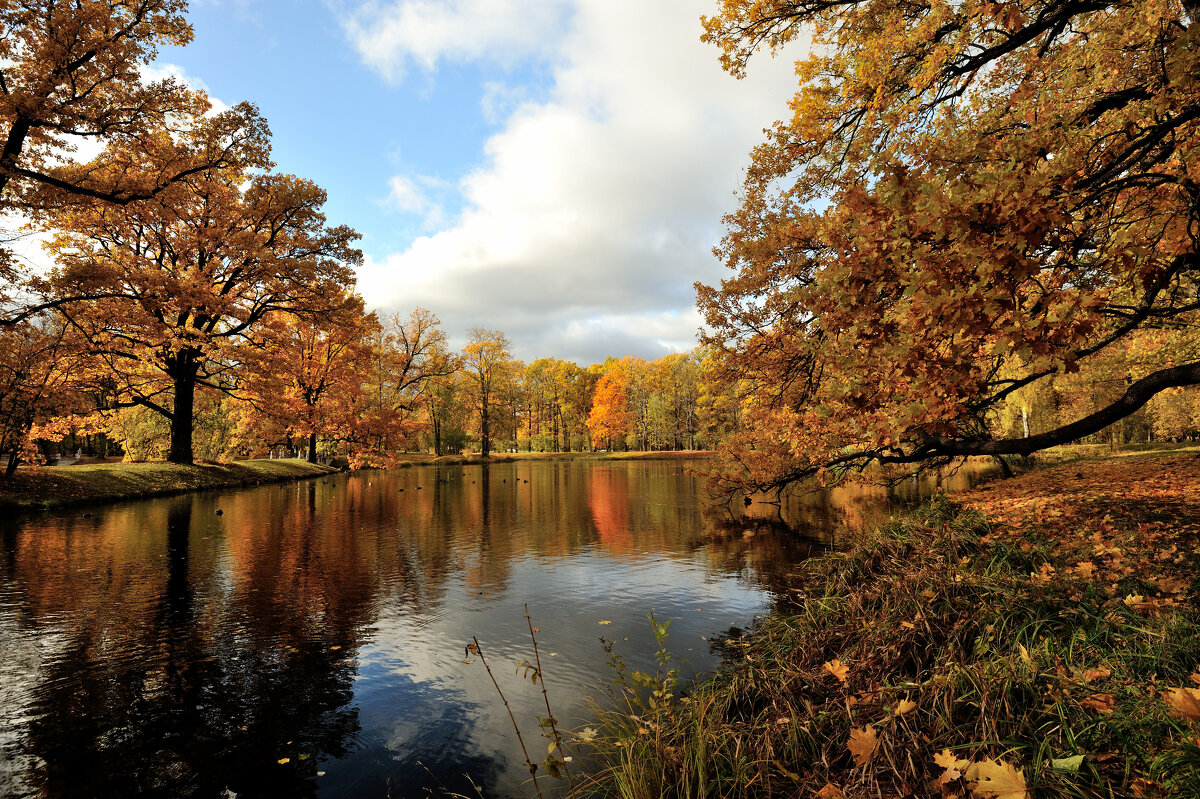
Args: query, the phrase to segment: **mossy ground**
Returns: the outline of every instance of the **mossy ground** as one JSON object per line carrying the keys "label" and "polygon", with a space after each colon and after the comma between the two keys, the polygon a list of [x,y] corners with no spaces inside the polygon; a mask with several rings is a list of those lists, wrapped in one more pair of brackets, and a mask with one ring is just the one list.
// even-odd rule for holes
{"label": "mossy ground", "polygon": [[157,496],[196,490],[225,488],[294,480],[325,475],[337,470],[292,459],[264,459],[215,464],[198,464],[187,466],[162,462],[132,463],[108,463],[19,469],[8,481],[0,481],[0,506],[12,509],[33,509],[106,502],[142,497]]}
{"label": "mossy ground", "polygon": [[1036,472],[933,504],[864,536],[848,551],[808,562],[794,576],[803,601],[797,613],[772,616],[748,636],[723,642],[729,665],[680,699],[653,707],[620,685],[617,709],[604,711],[600,736],[589,744],[600,763],[581,795],[636,797],[971,797],[975,799],[1021,799],[1025,797],[1200,797],[1200,722],[1173,714],[1168,689],[1200,683],[1200,547],[1200,459],[1189,454],[1116,461],[1074,462]]}

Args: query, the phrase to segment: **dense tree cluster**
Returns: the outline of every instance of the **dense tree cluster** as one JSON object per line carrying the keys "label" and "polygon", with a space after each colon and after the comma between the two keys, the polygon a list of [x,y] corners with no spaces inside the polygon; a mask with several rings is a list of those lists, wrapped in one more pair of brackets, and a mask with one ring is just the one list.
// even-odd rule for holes
{"label": "dense tree cluster", "polygon": [[[1162,432],[1184,429],[1181,388],[1200,383],[1196,346],[1200,304],[1200,161],[1200,32],[1194,4],[1165,0],[1078,3],[1065,0],[922,0],[721,0],[717,14],[704,20],[705,39],[718,46],[725,68],[740,77],[754,52],[802,45],[798,88],[784,117],[755,151],[742,196],[719,251],[735,274],[718,286],[698,289],[723,367],[750,390],[745,431],[729,444],[719,482],[729,488],[778,488],[809,477],[832,479],[876,463],[914,464],[972,455],[1020,455],[1097,434],[1116,422],[1125,425],[1153,399]],[[1010,407],[1054,396],[1054,406],[1027,429],[1006,423]]]}

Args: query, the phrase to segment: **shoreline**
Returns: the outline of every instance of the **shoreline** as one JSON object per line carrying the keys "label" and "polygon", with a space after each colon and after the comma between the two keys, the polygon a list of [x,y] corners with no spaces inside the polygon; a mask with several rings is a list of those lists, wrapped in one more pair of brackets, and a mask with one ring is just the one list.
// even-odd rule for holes
{"label": "shoreline", "polygon": [[717,644],[727,663],[680,694],[669,689],[670,672],[644,676],[615,708],[600,709],[599,732],[586,744],[599,763],[578,795],[768,797],[958,796],[968,799],[1200,796],[1200,469],[1200,454],[1170,452],[1135,458],[1072,459],[934,500],[861,535],[851,548],[805,562],[793,572],[795,607],[774,612],[746,634],[728,634]]}
{"label": "shoreline", "polygon": [[[216,490],[311,479],[339,473],[346,470],[293,458],[280,458],[197,464],[186,466],[159,461],[130,463],[120,461],[19,468],[9,481],[0,481],[0,510],[23,513],[175,495],[196,491]],[[711,457],[711,451],[503,453],[484,459],[476,455],[408,455],[389,468],[403,469],[418,466],[457,466],[499,463],[556,461],[669,460],[693,460]]]}
{"label": "shoreline", "polygon": [[29,468],[21,467],[7,482],[0,482],[0,510],[23,513],[175,495],[192,492],[247,487],[264,484],[293,482],[336,474],[342,470],[297,459],[259,459],[226,463],[195,464],[188,466],[163,462],[128,463],[118,462]]}

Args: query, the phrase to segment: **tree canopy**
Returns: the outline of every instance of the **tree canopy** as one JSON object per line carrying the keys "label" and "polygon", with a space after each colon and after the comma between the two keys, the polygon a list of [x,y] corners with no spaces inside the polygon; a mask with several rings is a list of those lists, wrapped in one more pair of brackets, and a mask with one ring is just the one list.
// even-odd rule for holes
{"label": "tree canopy", "polygon": [[[740,77],[754,53],[806,47],[789,113],[754,152],[740,201],[718,253],[736,273],[716,287],[698,286],[699,300],[729,378],[745,386],[747,422],[726,448],[726,468],[716,479],[727,487],[778,488],[811,476],[831,479],[873,463],[911,463],[971,455],[1025,454],[1082,437],[1132,413],[1164,389],[1200,382],[1200,364],[1192,347],[1138,347],[1148,329],[1194,342],[1198,308],[1200,203],[1196,153],[1200,98],[1200,27],[1193,22],[1198,8],[1166,0],[1119,2],[1056,0],[894,2],[890,0],[721,0],[719,14],[704,19],[705,39],[719,47],[724,68]],[[1087,368],[1102,355],[1120,349],[1134,354],[1124,390],[1109,403],[1036,435],[997,434],[996,414],[1016,391]]]}
{"label": "tree canopy", "polygon": [[171,462],[192,462],[193,397],[197,384],[224,387],[215,376],[237,360],[232,351],[254,341],[259,328],[274,313],[320,313],[340,301],[343,287],[354,283],[350,265],[362,257],[351,245],[358,235],[347,227],[327,227],[321,210],[326,194],[309,180],[268,172],[269,141],[265,126],[253,107],[242,105],[223,113],[194,119],[187,129],[148,133],[137,147],[111,148],[91,163],[74,167],[102,177],[116,172],[130,185],[152,185],[180,164],[206,162],[238,141],[236,166],[194,172],[152,198],[126,205],[80,196],[39,210],[39,220],[56,231],[50,247],[60,265],[49,280],[53,297],[90,297],[92,301],[65,303],[58,309],[70,325],[83,333],[107,373],[116,379],[119,400],[148,407],[171,420]]}

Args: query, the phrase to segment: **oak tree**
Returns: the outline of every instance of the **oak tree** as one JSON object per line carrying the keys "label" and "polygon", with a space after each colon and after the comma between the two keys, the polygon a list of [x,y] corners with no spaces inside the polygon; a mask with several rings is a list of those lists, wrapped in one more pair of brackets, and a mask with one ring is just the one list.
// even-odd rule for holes
{"label": "oak tree", "polygon": [[[182,0],[107,0],[101,3],[72,0],[9,0],[0,4],[0,211],[24,212],[67,195],[125,204],[157,195],[174,183],[204,170],[223,167],[233,151],[219,148],[205,153],[208,160],[168,163],[152,175],[82,168],[72,159],[81,142],[96,141],[129,147],[177,117],[200,113],[208,108],[207,98],[172,79],[145,81],[142,69],[152,62],[160,45],[182,45],[190,42],[193,31],[183,16],[187,4]],[[8,251],[0,251],[0,281],[4,302],[0,324],[13,324],[53,304],[35,294]]]}
{"label": "oak tree", "polygon": [[1015,391],[1077,369],[1142,328],[1193,328],[1197,321],[1200,218],[1200,43],[1199,6],[1170,0],[964,0],[721,0],[718,13],[704,20],[705,39],[719,46],[724,67],[739,77],[756,49],[784,53],[808,45],[796,68],[800,84],[785,116],[757,149],[719,253],[736,273],[716,287],[698,286],[700,304],[730,377],[750,386],[745,431],[725,446],[727,468],[717,479],[727,487],[778,488],[813,475],[832,478],[874,462],[902,464],[973,455],[1026,454],[1093,433],[1137,410],[1161,390],[1200,382],[1200,361],[1168,354],[1135,374],[1112,402],[1029,437],[994,435],[993,414]]}
{"label": "oak tree", "polygon": [[346,227],[327,227],[321,210],[326,194],[310,181],[269,171],[267,128],[252,106],[242,105],[220,114],[192,118],[186,128],[148,132],[138,140],[139,147],[114,147],[80,169],[105,180],[114,173],[133,185],[154,186],[181,164],[202,163],[236,143],[237,156],[226,169],[198,171],[172,183],[154,197],[122,206],[97,198],[77,198],[38,210],[38,220],[56,232],[49,247],[60,265],[50,279],[55,297],[89,296],[94,300],[61,306],[63,317],[85,336],[116,382],[123,402],[144,405],[171,420],[170,462],[192,463],[192,429],[195,391],[198,383],[223,390],[230,386],[217,377],[238,362],[236,350],[253,337],[269,314],[319,312],[354,281],[350,266],[362,257],[351,245],[358,235]]}

